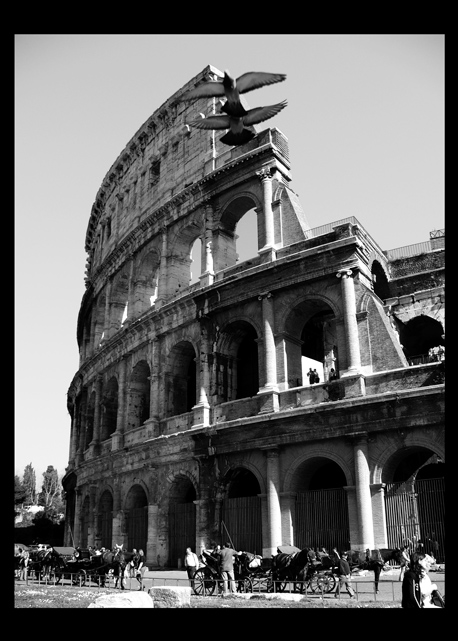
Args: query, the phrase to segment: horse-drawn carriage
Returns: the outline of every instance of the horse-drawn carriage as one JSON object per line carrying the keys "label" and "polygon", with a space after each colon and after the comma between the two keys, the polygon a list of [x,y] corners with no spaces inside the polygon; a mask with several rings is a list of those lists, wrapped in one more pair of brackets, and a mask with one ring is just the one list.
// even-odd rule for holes
{"label": "horse-drawn carriage", "polygon": [[337,563],[337,558],[323,550],[316,552],[310,548],[300,549],[294,546],[281,546],[277,548],[277,555],[272,557],[272,577],[273,587],[275,591],[283,592],[291,584],[294,592],[302,592],[309,589],[313,592],[328,593],[333,591],[336,585]]}
{"label": "horse-drawn carriage", "polygon": [[103,554],[91,554],[88,548],[56,547],[53,548],[52,564],[49,576],[50,579],[58,583],[63,579],[69,579],[75,585],[84,586],[87,581],[92,581],[101,586],[104,586],[113,564],[111,556],[108,560]]}
{"label": "horse-drawn carriage", "polygon": [[[254,587],[259,587],[264,584],[267,590],[269,589],[270,575],[270,559],[262,559],[250,553],[243,552],[235,557],[234,568],[234,574],[237,592],[252,592]],[[195,573],[192,583],[195,594],[209,596],[214,594],[216,587],[220,593],[223,589],[223,580],[221,572],[219,568],[219,560],[209,552],[203,551],[200,558],[202,566]]]}

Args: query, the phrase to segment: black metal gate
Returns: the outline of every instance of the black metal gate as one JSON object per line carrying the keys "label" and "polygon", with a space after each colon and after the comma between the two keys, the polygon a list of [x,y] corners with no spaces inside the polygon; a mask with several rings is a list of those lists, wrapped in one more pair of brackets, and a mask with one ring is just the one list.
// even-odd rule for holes
{"label": "black metal gate", "polygon": [[312,490],[297,494],[296,502],[294,536],[294,544],[301,549],[308,547],[320,548],[324,547],[329,551],[336,547],[339,551],[350,548],[350,539],[347,496],[344,488]]}
{"label": "black metal gate", "polygon": [[178,559],[184,559],[186,548],[191,547],[195,552],[196,536],[196,505],[192,502],[189,503],[169,503],[169,567],[178,567]]}
{"label": "black metal gate", "polygon": [[128,511],[127,516],[128,550],[141,549],[146,553],[147,537],[147,528],[148,512],[147,514],[148,507],[147,506],[133,508]]}
{"label": "black metal gate", "polygon": [[417,480],[413,483],[395,483],[387,484],[385,490],[385,505],[387,529],[387,539],[388,547],[392,548],[404,545],[406,541],[411,541],[415,548],[419,541],[422,542],[424,551],[434,556],[437,562],[445,563],[445,478]]}
{"label": "black metal gate", "polygon": [[113,507],[113,500],[111,495],[109,492],[105,492],[100,500],[99,509],[99,513],[97,517],[97,532],[100,539],[100,546],[111,550],[112,544]]}
{"label": "black metal gate", "polygon": [[222,505],[220,531],[221,542],[231,541],[237,551],[246,551],[256,554],[262,554],[262,533],[261,500],[258,496],[252,496],[248,497],[242,497],[225,499]]}

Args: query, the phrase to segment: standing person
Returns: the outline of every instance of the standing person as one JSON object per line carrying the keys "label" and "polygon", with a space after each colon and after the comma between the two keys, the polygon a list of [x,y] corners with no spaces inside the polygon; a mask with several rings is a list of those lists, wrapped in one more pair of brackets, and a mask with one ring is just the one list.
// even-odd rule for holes
{"label": "standing person", "polygon": [[410,556],[409,552],[408,547],[409,546],[405,545],[401,548],[401,554],[402,558],[399,577],[399,581],[402,581],[406,570],[408,570],[410,562]]}
{"label": "standing person", "polygon": [[339,582],[337,586],[336,591],[335,598],[339,598],[341,589],[345,586],[348,594],[350,595],[350,598],[354,598],[355,594],[353,589],[351,585],[351,574],[350,567],[348,561],[348,556],[347,552],[343,552],[338,562]]}
{"label": "standing person", "polygon": [[437,606],[432,602],[432,595],[433,591],[437,590],[437,585],[432,583],[428,575],[433,559],[428,555],[420,553],[414,553],[412,556],[412,561],[409,568],[405,573],[402,586],[402,608],[441,608]]}
{"label": "standing person", "polygon": [[307,371],[307,376],[309,379],[309,384],[311,385],[315,383],[315,376],[314,372],[310,366],[308,373]]}
{"label": "standing person", "polygon": [[313,370],[314,378],[314,383],[319,383],[320,381],[319,375],[316,369]]}
{"label": "standing person", "polygon": [[200,565],[198,557],[196,553],[192,552],[191,547],[187,547],[184,561],[185,569],[186,567],[188,577],[190,581],[191,588],[194,588],[194,582],[193,580],[196,572]]}
{"label": "standing person", "polygon": [[222,549],[217,552],[220,558],[220,569],[223,580],[224,590],[223,594],[227,596],[228,590],[228,580],[230,583],[230,593],[236,593],[234,570],[234,556],[239,554],[229,546],[231,545],[227,542],[223,545]]}
{"label": "standing person", "polygon": [[135,566],[135,576],[140,585],[139,590],[141,591],[143,588],[142,582],[143,574],[146,569],[145,564],[145,556],[143,550],[139,549]]}

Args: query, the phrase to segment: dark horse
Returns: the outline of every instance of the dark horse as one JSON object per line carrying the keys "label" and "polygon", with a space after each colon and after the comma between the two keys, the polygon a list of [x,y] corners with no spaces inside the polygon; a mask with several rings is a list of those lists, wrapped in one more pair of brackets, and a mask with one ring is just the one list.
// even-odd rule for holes
{"label": "dark horse", "polygon": [[275,582],[296,581],[302,581],[306,580],[310,561],[309,556],[309,547],[296,552],[290,553],[280,553],[272,557],[272,577],[274,584],[274,590],[276,585]]}
{"label": "dark horse", "polygon": [[[359,569],[373,571],[374,575],[375,591],[379,592],[379,580],[382,569],[389,561],[393,560],[398,565],[403,565],[403,561],[402,552],[400,548],[389,549],[383,548],[378,549],[361,551],[351,550],[347,551],[349,564],[351,571]],[[334,549],[334,553],[338,555],[337,551]]]}
{"label": "dark horse", "polygon": [[104,551],[101,556],[101,564],[108,569],[113,569],[113,573],[115,578],[115,590],[120,580],[120,589],[124,590],[124,575],[127,564],[129,563],[134,556],[134,552],[128,552],[123,550],[123,546],[116,545],[111,551]]}

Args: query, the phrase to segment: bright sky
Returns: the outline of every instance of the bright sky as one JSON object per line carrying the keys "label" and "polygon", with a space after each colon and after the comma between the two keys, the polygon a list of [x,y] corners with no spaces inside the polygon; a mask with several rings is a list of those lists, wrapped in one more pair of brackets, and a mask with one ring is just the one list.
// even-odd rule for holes
{"label": "bright sky", "polygon": [[21,476],[27,463],[34,465],[39,488],[47,465],[53,465],[62,475],[68,462],[70,418],[66,408],[66,393],[79,364],[76,330],[78,312],[84,291],[85,235],[93,202],[106,173],[137,130],[173,93],[210,64],[237,77],[249,70],[287,73],[287,81],[245,94],[251,108],[288,100],[288,108],[257,128],[277,127],[289,140],[293,190],[298,194],[311,228],[354,215],[384,250],[429,240],[429,231],[444,228],[444,35],[55,35],[15,35],[15,474]]}

